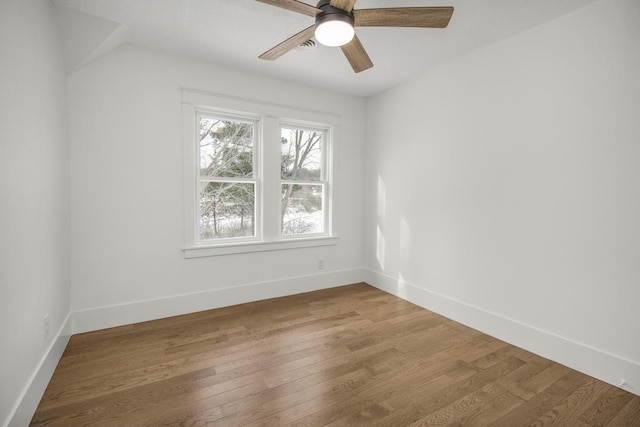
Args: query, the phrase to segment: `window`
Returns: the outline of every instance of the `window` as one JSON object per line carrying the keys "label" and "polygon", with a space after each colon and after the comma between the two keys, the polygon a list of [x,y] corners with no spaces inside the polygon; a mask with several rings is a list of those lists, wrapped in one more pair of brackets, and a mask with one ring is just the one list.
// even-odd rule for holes
{"label": "window", "polygon": [[255,138],[256,122],[237,118],[227,118],[204,113],[197,115],[198,135],[198,153],[199,197],[198,224],[199,240],[229,239],[256,236],[256,193],[257,181],[254,169],[255,159]]}
{"label": "window", "polygon": [[285,125],[281,129],[281,172],[282,188],[281,229],[283,235],[293,236],[307,234],[324,233],[326,220],[324,213],[325,190],[327,186],[324,164],[325,158],[323,150],[326,138],[324,129],[305,129]]}
{"label": "window", "polygon": [[184,148],[184,166],[185,258],[337,244],[337,239],[332,219],[333,204],[332,156],[338,125],[337,117],[329,114],[208,94],[183,89]]}

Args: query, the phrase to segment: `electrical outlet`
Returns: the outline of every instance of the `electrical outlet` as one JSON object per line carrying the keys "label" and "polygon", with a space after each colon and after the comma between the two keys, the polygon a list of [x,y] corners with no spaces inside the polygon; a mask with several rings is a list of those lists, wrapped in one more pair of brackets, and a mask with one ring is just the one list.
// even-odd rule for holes
{"label": "electrical outlet", "polygon": [[49,334],[49,314],[45,314],[43,321],[44,333],[44,338],[47,338]]}
{"label": "electrical outlet", "polygon": [[317,269],[319,270],[323,270],[325,267],[325,263],[324,259],[318,259],[317,262]]}

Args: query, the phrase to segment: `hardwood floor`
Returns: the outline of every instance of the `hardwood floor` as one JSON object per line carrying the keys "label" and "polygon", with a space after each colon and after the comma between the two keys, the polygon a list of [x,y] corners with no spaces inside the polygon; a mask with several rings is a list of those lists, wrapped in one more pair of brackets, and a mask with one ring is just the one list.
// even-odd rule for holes
{"label": "hardwood floor", "polygon": [[493,426],[640,426],[640,397],[495,339],[364,284],[354,285],[208,311],[72,336],[30,425],[101,426],[174,425],[265,426],[411,426],[430,425]]}

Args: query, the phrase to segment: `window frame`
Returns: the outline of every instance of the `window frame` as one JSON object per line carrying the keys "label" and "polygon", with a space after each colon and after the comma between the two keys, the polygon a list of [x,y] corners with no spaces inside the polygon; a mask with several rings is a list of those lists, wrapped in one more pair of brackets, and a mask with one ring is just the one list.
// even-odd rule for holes
{"label": "window frame", "polygon": [[218,244],[233,243],[254,242],[259,241],[262,234],[262,217],[258,202],[258,197],[261,192],[261,171],[260,152],[259,148],[261,144],[260,139],[261,135],[260,130],[260,118],[255,116],[235,114],[220,114],[209,109],[196,108],[195,123],[197,127],[201,117],[206,117],[224,120],[251,123],[253,124],[252,171],[252,177],[225,177],[215,176],[211,177],[203,176],[201,172],[200,157],[200,147],[196,144],[196,172],[197,178],[196,191],[198,195],[196,203],[199,201],[202,182],[252,183],[254,187],[254,235],[240,237],[209,239],[202,239],[198,227],[201,221],[201,214],[200,209],[195,209],[197,217],[196,220],[196,227],[195,242],[197,246],[209,245],[212,241]]}
{"label": "window frame", "polygon": [[[333,166],[340,124],[340,116],[330,113],[263,102],[181,88],[183,117],[183,175],[183,254],[185,258],[191,258],[334,245],[339,242],[335,221],[336,210]],[[211,240],[200,240],[198,227],[199,213],[200,158],[198,138],[198,114],[256,121],[254,155],[254,171],[256,183],[255,210],[255,237],[230,238]],[[326,144],[323,162],[326,183],[324,199],[325,233],[289,235],[283,235],[278,219],[274,230],[274,220],[281,215],[280,203],[281,187],[280,165],[281,161],[280,140],[281,126],[286,124],[297,127],[326,130]],[[275,139],[265,135],[278,135]]]}
{"label": "window frame", "polygon": [[307,123],[298,122],[290,120],[280,120],[280,129],[287,128],[306,131],[317,131],[322,132],[321,159],[321,175],[319,181],[293,180],[287,180],[280,178],[280,182],[281,186],[286,184],[311,185],[321,185],[323,188],[322,201],[324,231],[315,233],[285,234],[284,230],[280,229],[280,237],[284,240],[305,238],[303,237],[327,236],[331,234],[331,217],[329,209],[329,201],[332,188],[331,178],[333,174],[329,171],[331,147],[333,146],[332,139],[332,128],[329,126],[314,126]]}

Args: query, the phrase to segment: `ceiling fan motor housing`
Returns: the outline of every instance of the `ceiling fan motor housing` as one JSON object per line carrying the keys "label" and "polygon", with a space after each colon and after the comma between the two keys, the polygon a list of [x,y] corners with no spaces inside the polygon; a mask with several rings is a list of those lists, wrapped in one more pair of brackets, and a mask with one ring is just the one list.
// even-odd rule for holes
{"label": "ceiling fan motor housing", "polygon": [[342,21],[347,23],[352,26],[354,25],[354,20],[353,13],[339,8],[334,7],[330,5],[330,0],[320,0],[316,7],[323,11],[316,16],[316,25],[319,25],[324,22],[329,21]]}

